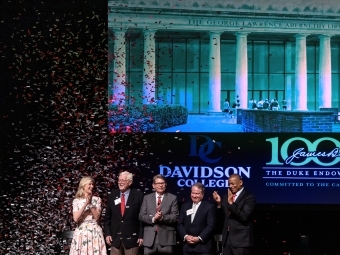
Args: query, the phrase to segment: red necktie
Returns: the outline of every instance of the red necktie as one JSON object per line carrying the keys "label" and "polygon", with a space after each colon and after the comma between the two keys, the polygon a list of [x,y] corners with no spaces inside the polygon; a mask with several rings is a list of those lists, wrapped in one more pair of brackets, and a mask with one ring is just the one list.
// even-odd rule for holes
{"label": "red necktie", "polygon": [[125,196],[123,192],[121,195],[121,214],[123,217],[125,210]]}
{"label": "red necktie", "polygon": [[[156,197],[158,198],[157,203],[156,212],[159,212],[159,208],[162,201],[161,200],[161,196]],[[156,233],[158,231],[158,227],[156,224],[155,229]]]}
{"label": "red necktie", "polygon": [[157,207],[159,207],[162,201],[161,200],[161,196],[158,196]]}

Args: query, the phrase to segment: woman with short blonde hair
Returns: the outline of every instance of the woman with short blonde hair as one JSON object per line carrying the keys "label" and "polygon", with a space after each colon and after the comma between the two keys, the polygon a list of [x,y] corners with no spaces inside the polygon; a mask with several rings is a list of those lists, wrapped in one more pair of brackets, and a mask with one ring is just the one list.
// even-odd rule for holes
{"label": "woman with short blonde hair", "polygon": [[102,228],[98,225],[97,221],[99,220],[101,213],[101,201],[100,197],[93,196],[93,191],[95,183],[94,179],[90,176],[85,176],[80,180],[77,192],[73,201],[73,219],[78,225],[74,232],[73,239],[71,245],[70,251],[70,255],[107,255],[106,245],[104,239]]}

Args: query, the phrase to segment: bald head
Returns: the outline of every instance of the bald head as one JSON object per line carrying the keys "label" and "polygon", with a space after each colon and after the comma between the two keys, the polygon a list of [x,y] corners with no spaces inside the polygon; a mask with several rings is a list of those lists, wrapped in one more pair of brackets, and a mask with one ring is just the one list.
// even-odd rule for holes
{"label": "bald head", "polygon": [[237,180],[241,180],[241,176],[238,174],[233,174],[229,176],[229,180],[231,178],[235,178]]}
{"label": "bald head", "polygon": [[236,174],[232,174],[232,176],[231,174],[228,180],[228,184],[229,188],[233,194],[237,193],[240,189],[241,190],[243,186],[243,182],[240,176],[241,175]]}

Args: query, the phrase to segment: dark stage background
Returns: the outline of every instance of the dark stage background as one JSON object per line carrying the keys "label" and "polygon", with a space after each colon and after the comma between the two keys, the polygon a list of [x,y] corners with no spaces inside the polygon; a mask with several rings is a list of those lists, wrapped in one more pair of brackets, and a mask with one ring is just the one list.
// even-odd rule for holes
{"label": "dark stage background", "polygon": [[[6,0],[1,2],[0,33],[1,84],[0,127],[0,198],[0,254],[55,254],[57,240],[56,233],[65,229],[73,229],[75,225],[72,220],[71,206],[78,182],[83,175],[92,175],[97,181],[96,193],[106,201],[107,192],[116,186],[116,175],[122,169],[135,173],[135,185],[146,193],[151,191],[151,177],[159,171],[149,162],[153,159],[152,136],[143,134],[123,134],[109,135],[107,128],[107,2],[103,1],[54,0],[44,1],[12,1]],[[340,227],[340,210],[338,205],[258,204],[255,213],[255,255],[286,254],[299,248],[300,235],[308,235],[312,254],[339,254],[338,231]],[[184,188],[182,192],[189,192],[189,188]]]}

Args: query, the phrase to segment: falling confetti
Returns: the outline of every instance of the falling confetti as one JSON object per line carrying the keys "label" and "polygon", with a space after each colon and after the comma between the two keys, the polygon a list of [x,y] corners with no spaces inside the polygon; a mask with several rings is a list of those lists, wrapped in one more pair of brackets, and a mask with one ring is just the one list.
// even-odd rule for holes
{"label": "falling confetti", "polygon": [[[66,1],[36,1],[22,0],[18,1],[6,0],[1,3],[2,13],[0,20],[1,33],[0,44],[0,55],[2,71],[0,93],[1,98],[0,115],[1,120],[0,131],[0,168],[1,172],[0,185],[0,254],[54,254],[63,247],[55,236],[58,231],[76,228],[72,218],[72,202],[80,178],[85,175],[92,175],[96,181],[95,193],[101,197],[106,205],[107,192],[116,187],[117,176],[121,170],[130,170],[136,179],[136,187],[140,188],[144,193],[151,192],[152,176],[158,172],[157,168],[164,160],[160,157],[166,154],[169,164],[175,161],[176,153],[175,149],[185,145],[178,129],[175,134],[176,147],[169,144],[170,139],[164,139],[161,135],[156,139],[143,133],[134,133],[134,131],[155,128],[157,123],[152,115],[148,113],[123,126],[108,123],[109,118],[119,118],[107,108],[114,98],[108,98],[108,57],[107,1],[70,0]],[[256,221],[256,225],[271,226],[280,224],[282,231],[285,225],[270,215],[266,215]],[[264,246],[274,249],[271,240],[272,231],[268,231],[268,236],[263,237]],[[172,49],[165,48],[158,53],[160,57],[173,55]],[[136,64],[144,56],[136,56],[134,60]],[[285,244],[291,241],[283,238],[281,242]],[[117,56],[111,55],[109,61],[113,61]],[[181,191],[176,195],[180,196],[188,190]],[[158,24],[164,24],[161,20],[155,19]],[[127,114],[123,107],[120,113]]]}

